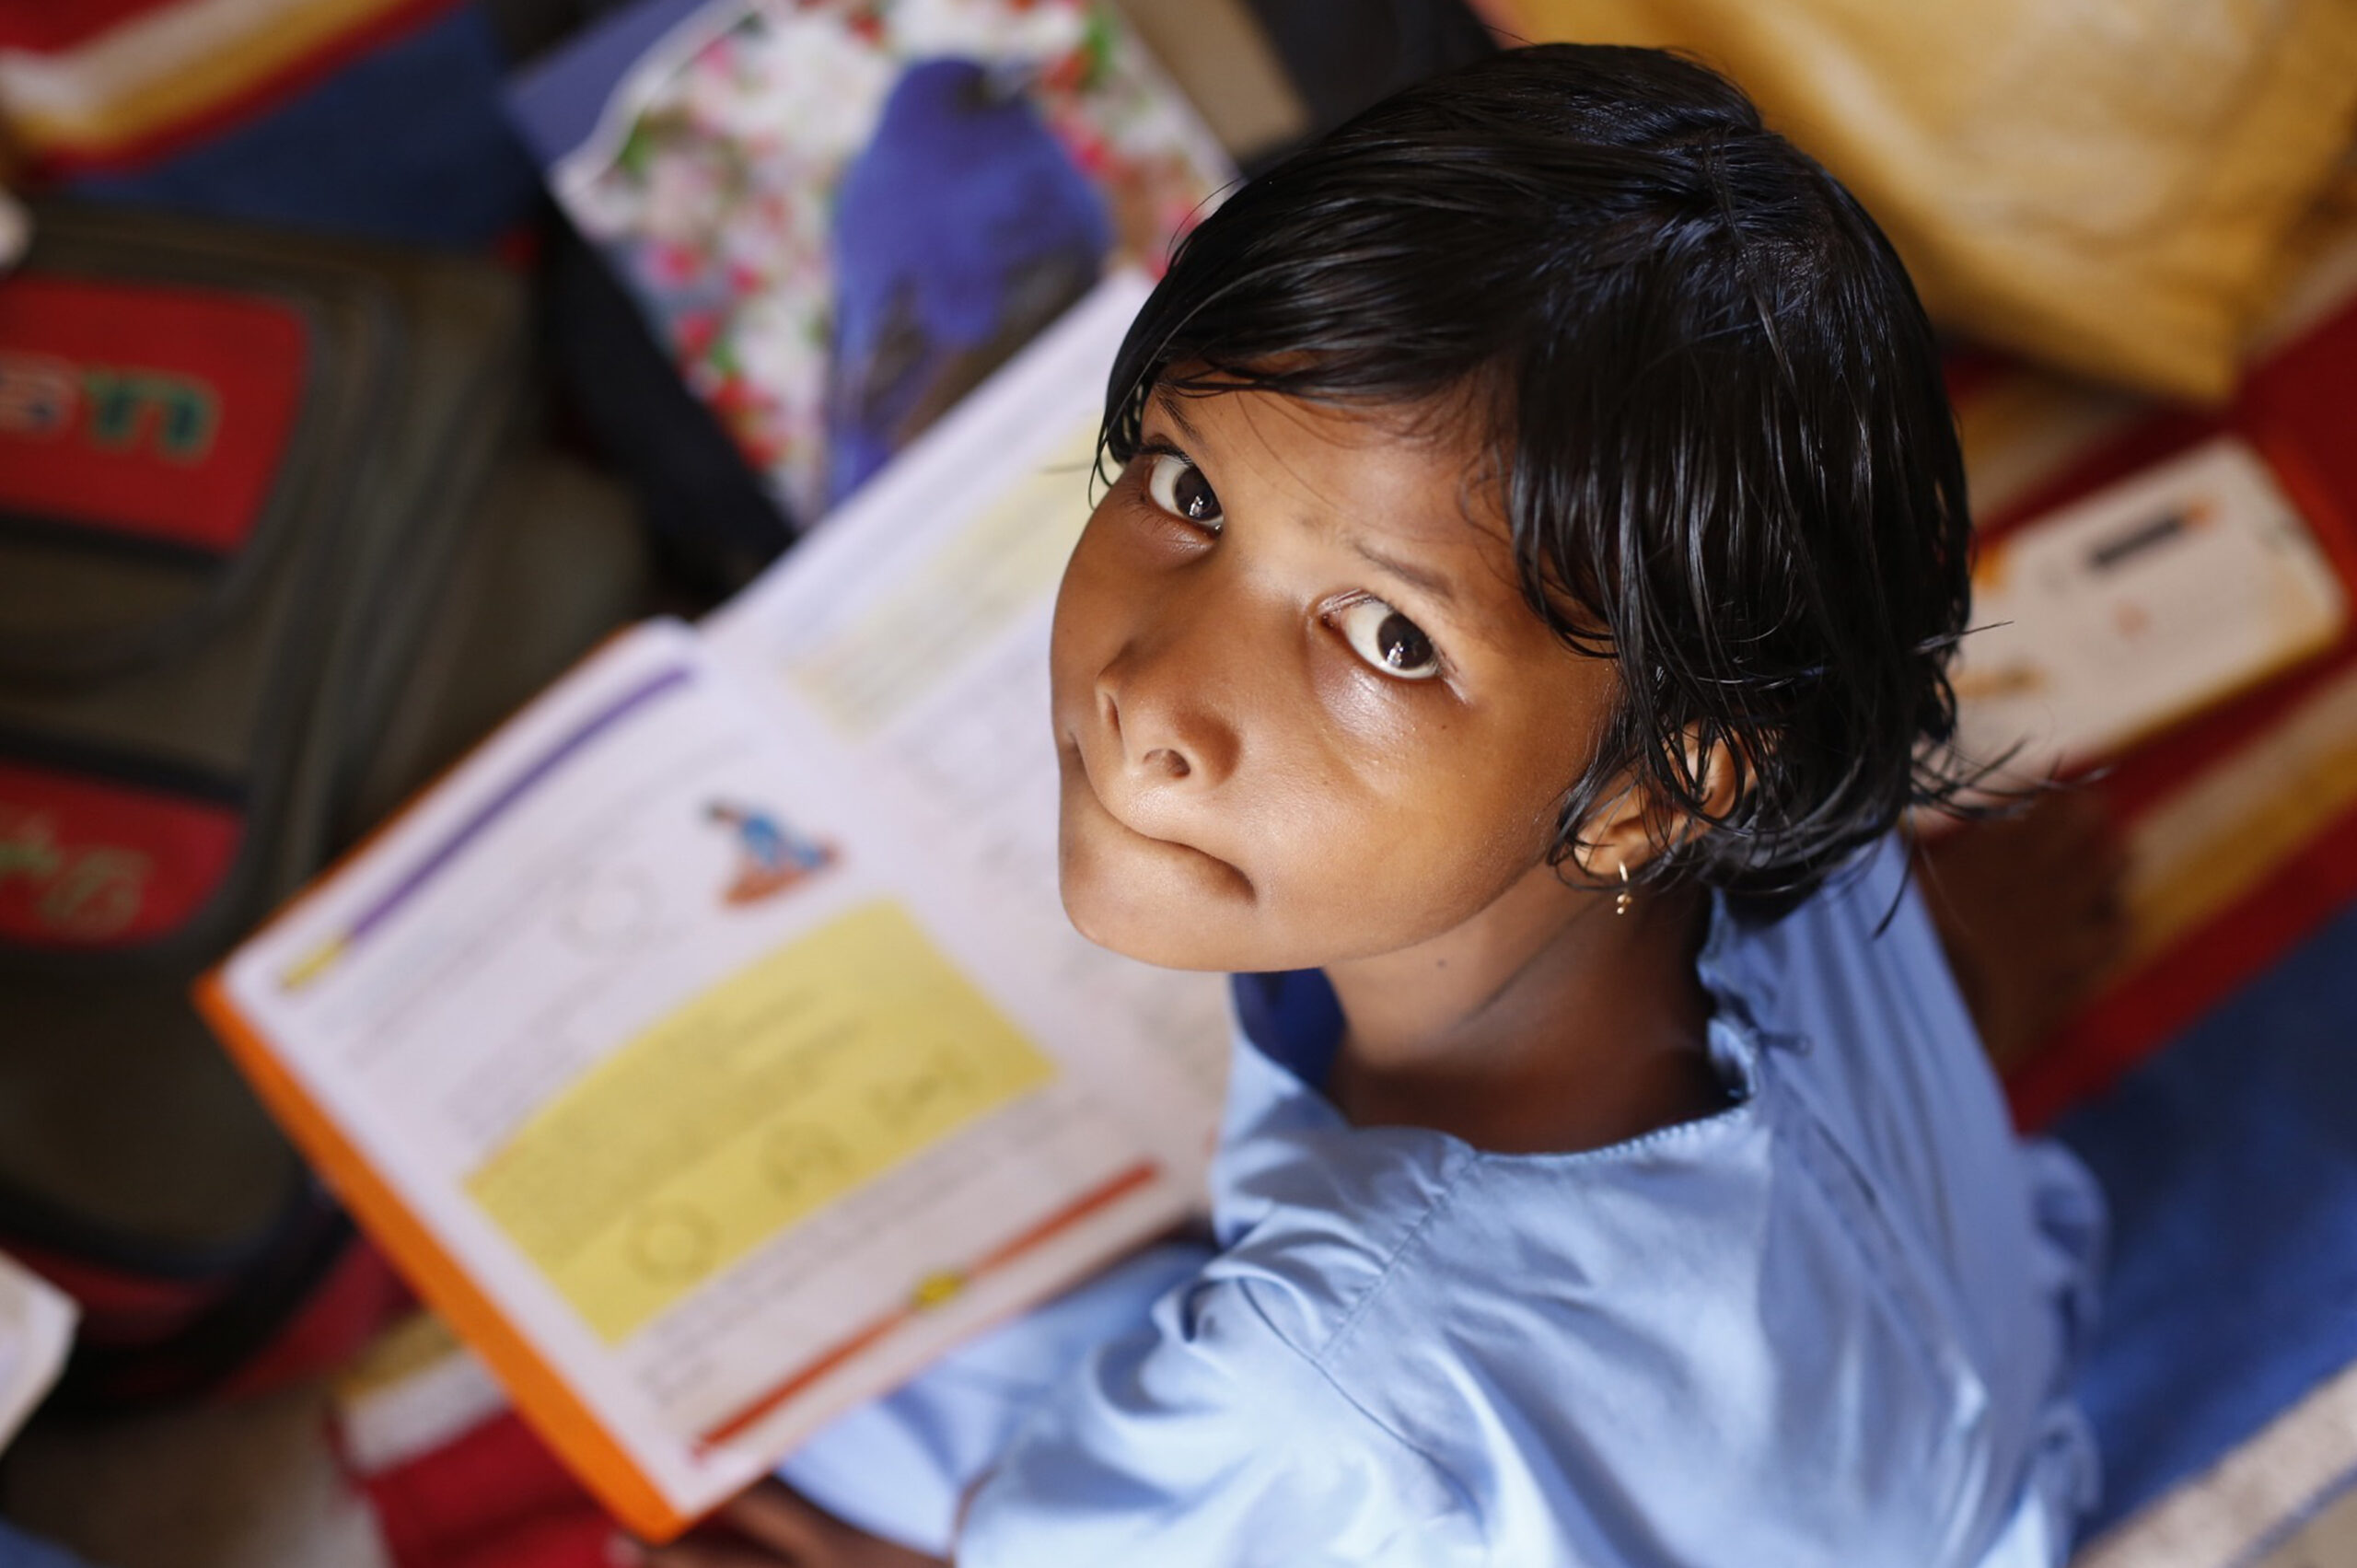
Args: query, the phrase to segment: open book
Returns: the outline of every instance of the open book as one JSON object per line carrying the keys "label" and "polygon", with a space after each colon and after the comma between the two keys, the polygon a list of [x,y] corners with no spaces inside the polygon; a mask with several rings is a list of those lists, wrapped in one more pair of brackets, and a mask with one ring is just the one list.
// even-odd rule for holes
{"label": "open book", "polygon": [[525,1415],[621,1520],[651,1539],[677,1534],[834,1415],[898,1384],[960,1339],[1071,1283],[1198,1206],[1220,1095],[1227,1030],[1216,979],[1149,970],[1088,946],[1065,923],[1055,898],[1056,767],[1047,716],[1046,645],[1055,583],[1087,511],[1100,389],[1144,284],[1115,276],[963,404],[791,556],[700,629],[657,621],[622,633],[546,693],[207,977],[199,1000],[275,1111],[417,1288],[489,1361]]}

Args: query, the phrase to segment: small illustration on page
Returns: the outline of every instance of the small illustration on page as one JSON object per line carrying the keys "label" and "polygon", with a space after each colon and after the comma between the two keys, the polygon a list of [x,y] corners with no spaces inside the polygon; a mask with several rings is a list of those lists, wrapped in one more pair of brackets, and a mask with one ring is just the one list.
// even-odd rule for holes
{"label": "small illustration on page", "polygon": [[733,830],[737,841],[738,865],[737,876],[724,894],[725,901],[735,906],[761,901],[788,890],[835,862],[838,854],[832,845],[798,833],[775,814],[759,807],[715,801],[705,807],[707,819]]}

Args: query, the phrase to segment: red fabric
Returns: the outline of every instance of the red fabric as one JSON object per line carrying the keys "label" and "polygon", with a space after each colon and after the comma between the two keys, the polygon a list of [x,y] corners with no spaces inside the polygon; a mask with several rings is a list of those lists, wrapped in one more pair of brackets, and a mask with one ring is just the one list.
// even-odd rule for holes
{"label": "red fabric", "polygon": [[0,937],[29,947],[90,949],[131,945],[171,934],[200,910],[231,868],[243,833],[242,818],[232,807],[0,761]]}
{"label": "red fabric", "polygon": [[270,496],[300,408],[307,377],[309,332],[301,316],[285,305],[222,291],[21,274],[0,281],[0,508],[229,554],[244,542]]}
{"label": "red fabric", "polygon": [[6,1246],[9,1255],[75,1299],[84,1313],[75,1331],[80,1342],[111,1348],[159,1344],[181,1330],[220,1299],[229,1281],[218,1275],[180,1281],[111,1268],[11,1239]]}
{"label": "red fabric", "polygon": [[237,1399],[275,1388],[349,1365],[364,1346],[414,1305],[414,1299],[389,1264],[364,1239],[354,1237],[327,1279],[317,1287],[297,1314],[255,1358],[238,1370],[218,1391],[223,1399]]}
{"label": "red fabric", "polygon": [[[432,1562],[432,1568],[612,1568],[608,1548],[616,1531],[613,1524],[586,1503],[579,1511],[528,1519],[503,1532],[470,1543],[456,1543]],[[397,1559],[401,1568],[428,1568],[424,1561],[412,1564]]]}
{"label": "red fabric", "polygon": [[605,1547],[615,1527],[517,1416],[508,1412],[482,1424],[437,1450],[384,1472],[357,1478],[374,1507],[382,1536],[398,1568],[609,1568]]}
{"label": "red fabric", "polygon": [[[2357,810],[2345,815],[2282,869],[2132,972],[2064,1027],[2055,1043],[2008,1084],[2017,1120],[2033,1128],[2111,1083],[2357,898]],[[2309,520],[2357,601],[2357,300],[2249,372],[2235,402],[2218,414],[2163,412],[2137,424],[1991,522],[1995,533],[2224,430],[2239,434],[2263,453]],[[2357,667],[2357,625],[2321,658],[2124,757],[2096,785],[2123,821],[2132,821],[2207,766],[2263,734],[2328,681]]]}
{"label": "red fabric", "polygon": [[1997,353],[1969,344],[1956,344],[1947,348],[1943,356],[1944,379],[1951,401],[1959,404],[1990,383],[2014,370],[2017,362]]}

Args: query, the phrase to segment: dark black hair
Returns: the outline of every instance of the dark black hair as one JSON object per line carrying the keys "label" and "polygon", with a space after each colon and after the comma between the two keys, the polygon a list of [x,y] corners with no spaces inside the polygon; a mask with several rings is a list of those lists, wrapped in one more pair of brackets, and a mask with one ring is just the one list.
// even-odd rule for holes
{"label": "dark black hair", "polygon": [[[1969,524],[1962,464],[1933,336],[1899,259],[1864,209],[1817,164],[1771,131],[1736,87],[1688,59],[1640,49],[1552,44],[1514,51],[1430,80],[1384,101],[1237,192],[1186,239],[1128,335],[1109,385],[1103,454],[1124,464],[1135,455],[1145,402],[1158,386],[1194,395],[1243,385],[1315,400],[1462,412],[1494,453],[1527,602],[1569,645],[1618,662],[1622,694],[1592,764],[1565,792],[1553,859],[1569,858],[1587,816],[1623,787],[1643,792],[1660,847],[1640,879],[1693,880],[1788,900],[1896,825],[1911,804],[1945,800],[1958,786],[1948,661],[1968,613]],[[1742,771],[1736,800],[1713,811],[1699,763],[1720,748]]]}

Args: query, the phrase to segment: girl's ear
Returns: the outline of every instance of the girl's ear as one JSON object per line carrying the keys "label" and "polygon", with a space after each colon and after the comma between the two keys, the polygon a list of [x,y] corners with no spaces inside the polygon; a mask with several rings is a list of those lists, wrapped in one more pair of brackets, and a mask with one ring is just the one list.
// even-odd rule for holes
{"label": "girl's ear", "polygon": [[1620,884],[1623,866],[1631,877],[1666,849],[1713,830],[1713,824],[1732,813],[1744,786],[1747,771],[1739,755],[1724,737],[1706,738],[1698,726],[1689,726],[1682,738],[1688,772],[1698,787],[1700,812],[1682,802],[1665,802],[1640,780],[1631,779],[1579,825],[1580,847],[1574,857],[1585,876],[1607,886]]}

